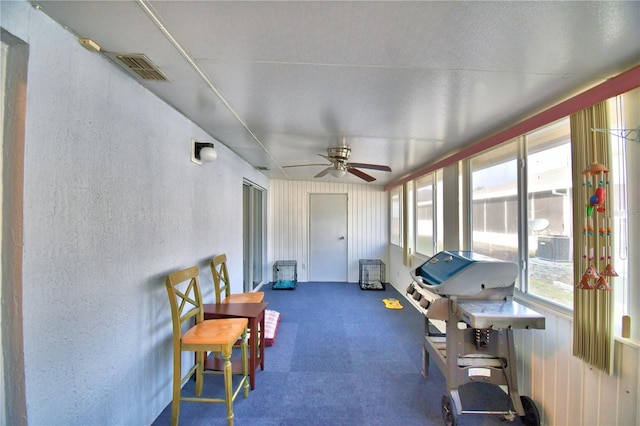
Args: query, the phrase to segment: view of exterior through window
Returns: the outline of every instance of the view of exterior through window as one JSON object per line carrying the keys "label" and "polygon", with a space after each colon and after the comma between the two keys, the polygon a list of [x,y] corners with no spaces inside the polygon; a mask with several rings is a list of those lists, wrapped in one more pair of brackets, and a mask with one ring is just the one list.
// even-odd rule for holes
{"label": "view of exterior through window", "polygon": [[415,184],[415,245],[417,253],[427,256],[432,256],[438,252],[444,250],[443,205],[443,170],[439,169],[417,180]]}
{"label": "view of exterior through window", "polygon": [[622,315],[632,315],[640,310],[640,302],[637,297],[632,297],[630,291],[632,284],[629,279],[633,269],[638,267],[629,256],[631,240],[630,221],[637,221],[640,217],[640,211],[631,209],[629,201],[633,194],[640,194],[640,180],[632,178],[634,171],[629,171],[627,165],[635,164],[630,158],[638,152],[640,134],[626,133],[626,129],[640,128],[640,88],[609,100],[609,107],[611,128],[616,130],[609,131],[611,146],[611,159],[609,165],[611,182],[608,196],[612,198],[612,210],[609,214],[612,231],[611,262],[619,276],[610,281],[610,285],[615,288],[614,294],[615,300],[615,313],[614,318],[616,330],[622,330]]}
{"label": "view of exterior through window", "polygon": [[518,203],[517,143],[510,142],[497,148],[477,156],[471,159],[472,199],[472,251],[499,259],[511,261],[518,263]]}
{"label": "view of exterior through window", "polygon": [[[573,304],[573,271],[571,151],[569,119],[563,119],[524,136],[526,181],[526,212],[519,213],[518,170],[518,139],[479,155],[471,159],[472,198],[472,244],[475,252],[499,259],[520,263],[519,249],[521,238],[526,240],[527,252],[525,256],[527,268],[526,282],[518,284],[522,291],[570,308]],[[523,216],[521,220],[527,223],[527,235],[518,236],[519,214]]]}
{"label": "view of exterior through window", "polygon": [[527,159],[526,163],[527,171],[528,287],[529,293],[571,308],[573,304],[573,255],[571,149],[569,120],[565,119],[526,135]]}
{"label": "view of exterior through window", "polygon": [[416,206],[416,237],[415,246],[418,253],[430,256],[434,255],[434,198],[433,173],[428,175],[416,181],[416,194],[415,198]]}
{"label": "view of exterior through window", "polygon": [[391,219],[391,223],[390,228],[391,236],[390,240],[393,245],[402,246],[402,187],[396,187],[390,191]]}

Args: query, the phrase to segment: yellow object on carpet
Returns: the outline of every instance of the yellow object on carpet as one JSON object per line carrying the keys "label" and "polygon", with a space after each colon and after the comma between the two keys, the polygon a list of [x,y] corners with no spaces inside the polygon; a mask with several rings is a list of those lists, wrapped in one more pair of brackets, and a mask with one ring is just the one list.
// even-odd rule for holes
{"label": "yellow object on carpet", "polygon": [[386,309],[403,309],[403,307],[397,299],[391,298],[386,298],[382,300],[385,304]]}

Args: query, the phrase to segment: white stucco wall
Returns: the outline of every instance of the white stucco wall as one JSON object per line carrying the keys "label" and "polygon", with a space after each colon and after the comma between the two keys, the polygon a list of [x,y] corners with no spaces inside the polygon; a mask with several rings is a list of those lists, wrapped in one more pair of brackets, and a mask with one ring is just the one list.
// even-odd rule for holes
{"label": "white stucco wall", "polygon": [[212,298],[207,260],[216,253],[227,252],[234,291],[242,290],[242,181],[244,177],[268,189],[269,180],[218,142],[218,161],[201,167],[189,162],[189,138],[210,142],[210,136],[150,93],[103,56],[83,49],[75,37],[26,2],[2,2],[2,27],[29,44],[24,180],[24,202],[23,305],[25,386],[29,425],[150,424],[170,400],[171,363],[169,309],[164,282],[167,273],[196,264],[200,266],[205,298]]}

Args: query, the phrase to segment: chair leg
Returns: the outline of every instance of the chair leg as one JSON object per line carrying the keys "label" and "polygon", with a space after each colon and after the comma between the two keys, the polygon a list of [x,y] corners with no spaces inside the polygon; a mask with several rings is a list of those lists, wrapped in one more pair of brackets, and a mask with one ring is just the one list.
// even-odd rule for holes
{"label": "chair leg", "polygon": [[204,377],[203,370],[204,372],[205,352],[197,352],[196,357],[197,361],[196,370],[196,383],[195,396],[201,396],[202,394]]}
{"label": "chair leg", "polygon": [[181,351],[174,351],[173,375],[172,396],[172,409],[171,426],[178,426],[180,403],[181,379]]}
{"label": "chair leg", "polygon": [[248,398],[250,389],[248,376],[249,372],[248,359],[248,355],[247,357],[249,351],[247,342],[246,329],[242,336],[241,350],[242,368],[242,374],[244,383],[243,387],[244,391],[244,397]]}
{"label": "chair leg", "polygon": [[224,373],[225,395],[225,399],[227,411],[227,420],[228,426],[233,426],[234,419],[233,406],[232,372],[231,354],[232,348],[226,348],[223,354],[224,364]]}

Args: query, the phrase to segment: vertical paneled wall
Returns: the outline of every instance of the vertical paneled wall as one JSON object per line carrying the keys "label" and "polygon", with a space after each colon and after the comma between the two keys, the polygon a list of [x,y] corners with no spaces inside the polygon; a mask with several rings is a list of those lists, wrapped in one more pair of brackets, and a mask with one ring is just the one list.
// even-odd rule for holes
{"label": "vertical paneled wall", "polygon": [[[309,241],[309,194],[331,193],[348,195],[348,282],[358,282],[358,259],[380,259],[387,264],[388,258],[388,211],[387,194],[382,187],[369,184],[352,184],[336,182],[270,180],[269,201],[270,207],[268,233],[269,247],[268,251],[269,267],[277,260],[296,260],[298,265],[298,281],[308,281]],[[269,276],[267,281],[271,281],[273,277]]]}
{"label": "vertical paneled wall", "polygon": [[640,348],[632,343],[620,341],[615,342],[613,375],[609,375],[587,364],[572,355],[572,319],[537,305],[533,308],[546,315],[546,330],[516,330],[516,339],[520,386],[522,393],[531,396],[538,405],[544,425],[635,425],[640,424],[639,408],[640,394],[638,373],[640,369]]}

